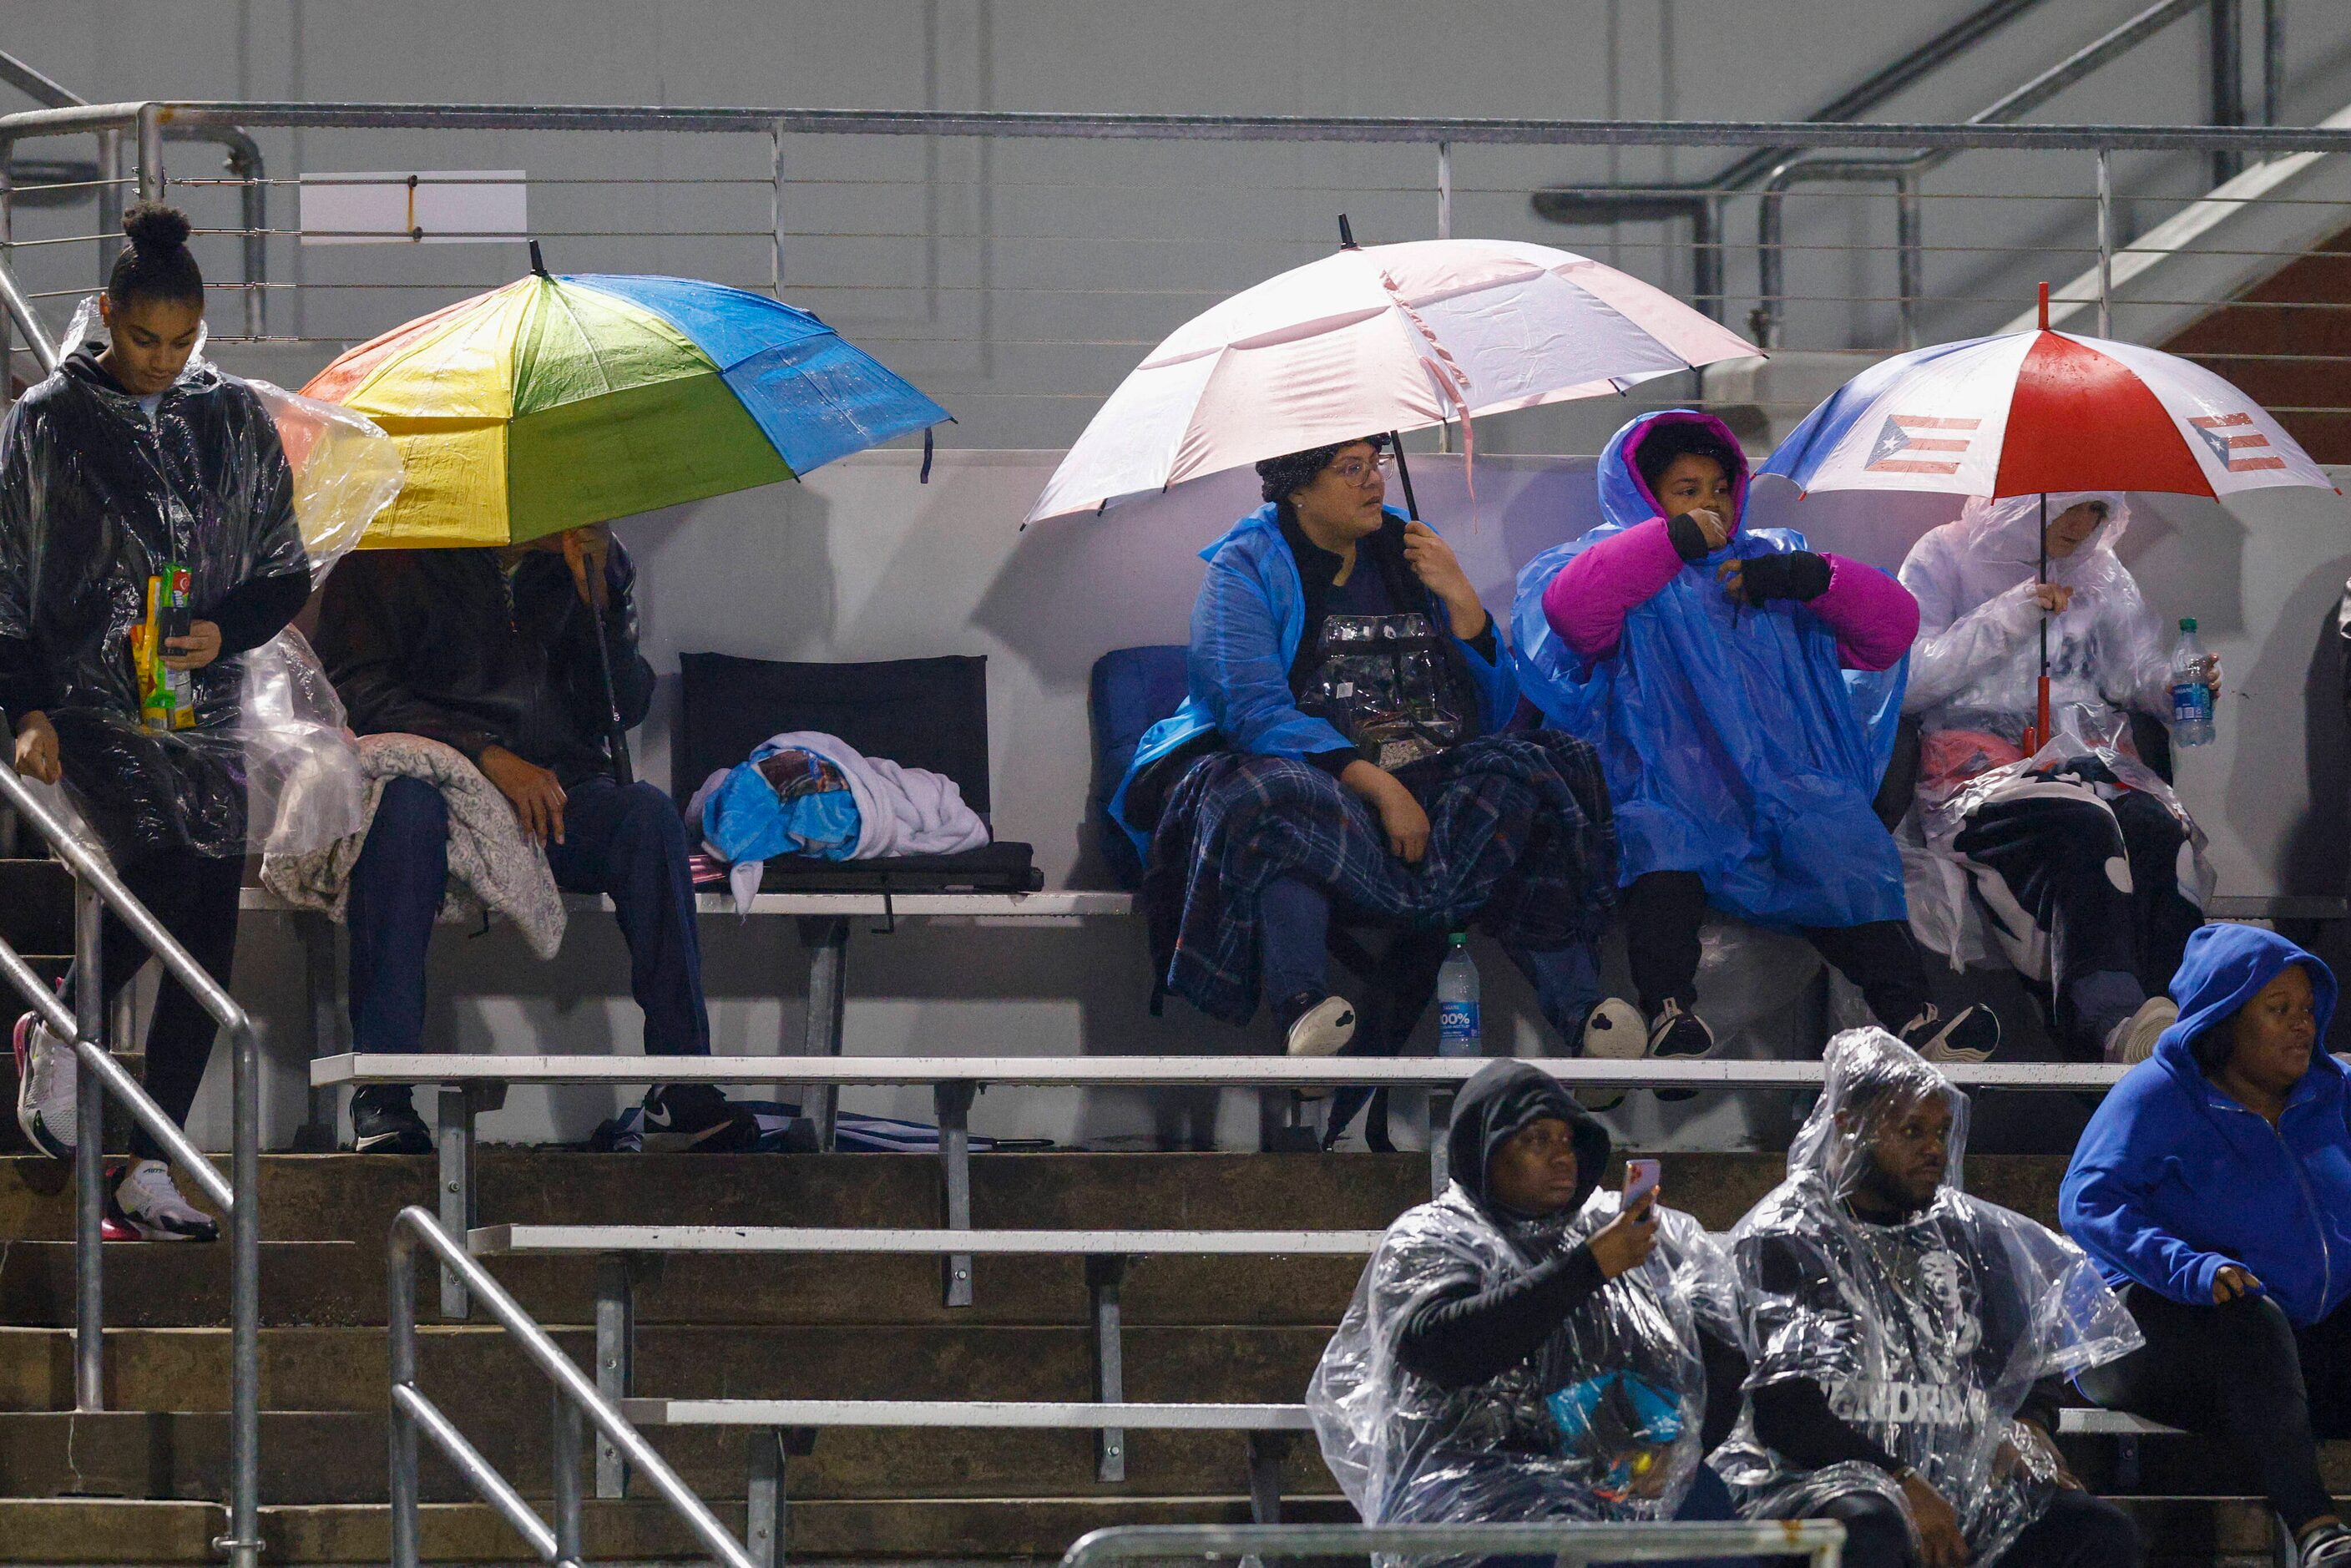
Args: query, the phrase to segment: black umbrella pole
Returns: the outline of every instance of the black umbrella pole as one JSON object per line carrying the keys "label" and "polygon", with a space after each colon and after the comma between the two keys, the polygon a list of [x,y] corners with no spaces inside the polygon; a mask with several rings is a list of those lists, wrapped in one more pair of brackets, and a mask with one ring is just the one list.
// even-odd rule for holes
{"label": "black umbrella pole", "polygon": [[616,782],[624,789],[633,782],[633,774],[626,731],[619,708],[616,685],[609,643],[601,582],[598,580],[591,589],[589,601],[607,717],[612,771]]}
{"label": "black umbrella pole", "polygon": [[1403,486],[1409,517],[1416,521],[1420,520],[1416,497],[1408,465],[1398,432],[1390,432],[1389,438],[1399,477]]}

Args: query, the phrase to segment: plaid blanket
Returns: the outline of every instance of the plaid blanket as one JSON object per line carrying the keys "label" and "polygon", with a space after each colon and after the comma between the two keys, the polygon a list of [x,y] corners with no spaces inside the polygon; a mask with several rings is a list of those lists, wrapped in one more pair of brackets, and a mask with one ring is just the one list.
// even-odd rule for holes
{"label": "plaid blanket", "polygon": [[1288,874],[1325,888],[1348,913],[1401,925],[1458,927],[1474,924],[1506,945],[1542,952],[1599,936],[1615,903],[1615,831],[1596,752],[1587,743],[1555,730],[1481,736],[1396,772],[1430,816],[1427,853],[1416,867],[1394,857],[1375,812],[1328,774],[1303,761],[1218,751],[1192,765],[1171,790],[1152,842],[1142,889],[1155,966],[1169,990],[1225,1022],[1246,1023],[1259,1005],[1261,891]]}

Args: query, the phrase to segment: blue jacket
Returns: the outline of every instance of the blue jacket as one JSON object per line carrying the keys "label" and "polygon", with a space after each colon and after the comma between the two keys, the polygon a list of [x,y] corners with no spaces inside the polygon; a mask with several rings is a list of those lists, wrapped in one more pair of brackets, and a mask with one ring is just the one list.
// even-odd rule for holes
{"label": "blue jacket", "polygon": [[[1288,677],[1305,633],[1305,588],[1295,559],[1281,531],[1276,505],[1269,503],[1238,520],[1228,532],[1200,553],[1209,567],[1193,611],[1186,667],[1188,695],[1176,713],[1146,730],[1125,777],[1112,798],[1109,812],[1144,853],[1149,839],[1124,817],[1127,791],[1143,768],[1207,730],[1221,731],[1227,747],[1251,755],[1296,758],[1348,748],[1351,743],[1332,724],[1300,711]],[[1480,733],[1500,730],[1515,711],[1519,690],[1496,623],[1497,659],[1489,663],[1468,643],[1454,640],[1479,689]],[[1438,625],[1450,626],[1432,594],[1427,608]],[[1402,521],[1404,514],[1390,507],[1388,515]]]}
{"label": "blue jacket", "polygon": [[[2182,1304],[2210,1305],[2217,1270],[2231,1262],[2251,1270],[2295,1324],[2309,1325],[2328,1315],[2351,1291],[2351,1074],[2323,1046],[2338,990],[2327,966],[2280,936],[2251,927],[2210,925],[2193,933],[2171,989],[2182,1016],[2160,1039],[2154,1056],[2129,1071],[2095,1113],[2077,1145],[2061,1191],[2061,1224],[2117,1289],[2133,1281]],[[2298,962],[2312,975],[2320,1042],[2274,1129],[2219,1089],[2200,1071],[2189,1049],[2196,1035],[2226,1020],[2288,966]]]}

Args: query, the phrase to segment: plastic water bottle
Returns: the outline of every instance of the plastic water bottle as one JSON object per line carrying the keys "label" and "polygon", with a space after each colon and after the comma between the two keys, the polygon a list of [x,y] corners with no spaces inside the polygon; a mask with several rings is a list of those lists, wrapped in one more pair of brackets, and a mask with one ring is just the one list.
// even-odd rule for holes
{"label": "plastic water bottle", "polygon": [[2179,621],[2180,635],[2170,658],[2171,737],[2175,746],[2190,747],[2210,743],[2214,738],[2214,690],[2201,679],[2208,666],[2208,657],[2197,635],[2198,622],[2193,617]]}
{"label": "plastic water bottle", "polygon": [[1454,931],[1448,938],[1449,951],[1439,971],[1437,987],[1438,1009],[1438,1055],[1449,1058],[1477,1057],[1482,1054],[1479,971],[1467,948],[1467,933]]}

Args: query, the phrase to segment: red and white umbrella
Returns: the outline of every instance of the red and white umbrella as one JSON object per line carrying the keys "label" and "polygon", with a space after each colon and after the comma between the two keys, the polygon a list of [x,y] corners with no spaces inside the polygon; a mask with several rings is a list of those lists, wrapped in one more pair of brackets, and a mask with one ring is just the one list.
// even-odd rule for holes
{"label": "red and white umbrella", "polygon": [[1293,451],[1561,401],[1613,394],[1650,378],[1761,352],[1750,342],[1655,287],[1576,254],[1527,243],[1460,238],[1348,248],[1254,286],[1203,313],[1165,339],[1111,395],[1054,474],[1029,520],[1083,510]]}
{"label": "red and white umbrella", "polygon": [[1934,346],[1888,359],[1857,376],[1810,413],[1758,471],[1788,478],[1804,491],[1843,489],[1920,491],[1994,497],[2064,491],[2150,491],[2226,497],[2247,491],[2283,486],[2334,487],[2333,483],[2271,415],[2229,382],[2192,361],[2144,346],[2044,329]]}

